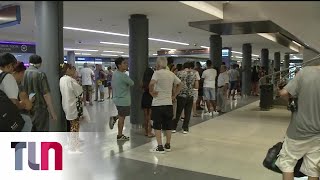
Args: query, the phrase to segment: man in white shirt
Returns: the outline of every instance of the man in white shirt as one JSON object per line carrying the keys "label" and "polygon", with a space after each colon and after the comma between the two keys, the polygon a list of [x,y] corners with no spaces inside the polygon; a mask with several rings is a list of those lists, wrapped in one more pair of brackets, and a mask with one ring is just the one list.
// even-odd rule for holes
{"label": "man in white shirt", "polygon": [[212,62],[211,60],[207,60],[206,63],[207,69],[203,72],[202,77],[204,80],[203,89],[204,99],[206,102],[208,110],[208,113],[205,115],[211,115],[212,112],[214,116],[219,114],[216,110],[216,96],[215,92],[216,80],[217,72],[216,70],[212,68]]}
{"label": "man in white shirt", "polygon": [[225,113],[226,110],[225,107],[227,95],[228,86],[229,82],[229,76],[226,70],[226,66],[224,65],[222,65],[220,69],[220,73],[218,77],[218,82],[217,99],[217,104],[219,109],[218,112],[221,113]]}
{"label": "man in white shirt", "polygon": [[94,76],[94,74],[93,70],[89,68],[87,63],[84,63],[84,67],[85,68],[81,69],[80,73],[82,81],[83,92],[84,96],[83,101],[84,101],[84,105],[86,105],[87,95],[90,97],[88,97],[89,103],[90,105],[94,105],[92,103],[92,88]]}
{"label": "man in white shirt", "polygon": [[[149,92],[153,97],[152,107],[152,111],[153,129],[155,129],[155,132],[158,145],[156,148],[150,150],[150,152],[163,153],[166,151],[171,151],[170,140],[171,142],[171,132],[173,124],[173,105],[172,101],[176,101],[176,97],[179,93],[182,87],[181,81],[174,73],[167,69],[167,59],[164,57],[158,57],[157,62],[156,60],[157,71],[155,71],[150,82],[149,87]],[[162,146],[161,130],[166,130],[166,143],[164,147]]]}
{"label": "man in white shirt", "polygon": [[24,109],[26,105],[26,104],[20,101],[19,103],[18,99],[19,89],[16,81],[12,74],[14,70],[14,66],[17,62],[17,61],[13,54],[7,53],[0,55],[0,74],[4,73],[8,73],[3,79],[1,84],[0,85],[0,90],[2,90],[15,105],[20,109]]}

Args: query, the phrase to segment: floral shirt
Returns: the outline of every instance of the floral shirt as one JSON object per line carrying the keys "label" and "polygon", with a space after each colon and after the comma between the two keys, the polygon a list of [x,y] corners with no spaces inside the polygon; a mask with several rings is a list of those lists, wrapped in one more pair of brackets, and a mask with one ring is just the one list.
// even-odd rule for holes
{"label": "floral shirt", "polygon": [[191,97],[193,96],[193,92],[194,84],[196,80],[196,75],[193,71],[187,70],[183,70],[178,72],[177,73],[177,77],[183,82],[183,86],[178,96],[185,97]]}

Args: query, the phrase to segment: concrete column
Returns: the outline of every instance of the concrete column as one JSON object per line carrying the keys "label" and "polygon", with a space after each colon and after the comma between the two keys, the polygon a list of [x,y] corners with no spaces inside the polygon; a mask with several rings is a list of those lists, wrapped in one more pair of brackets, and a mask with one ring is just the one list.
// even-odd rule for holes
{"label": "concrete column", "polygon": [[252,47],[250,43],[247,43],[242,45],[242,65],[242,94],[247,96],[251,94],[251,73],[252,55]]}
{"label": "concrete column", "polygon": [[75,66],[75,52],[73,51],[68,51],[67,54],[67,62],[72,65]]}
{"label": "concrete column", "polygon": [[[281,57],[280,52],[275,52],[274,55],[274,66],[275,72],[281,71],[280,70],[280,61]],[[277,74],[273,77],[275,77],[274,80],[275,84],[277,82],[279,82],[280,78],[280,74]]]}
{"label": "concrete column", "polygon": [[213,63],[213,67],[219,69],[222,63],[222,39],[220,35],[211,35],[210,38],[210,59]]}
{"label": "concrete column", "polygon": [[141,101],[143,92],[140,85],[144,72],[148,66],[148,41],[149,33],[148,20],[146,15],[138,14],[134,14],[130,16],[129,23],[129,70],[130,78],[134,81],[134,85],[131,89],[131,109],[130,122],[135,125],[142,125],[144,122],[144,117],[143,112],[141,108]]}
{"label": "concrete column", "polygon": [[262,49],[261,52],[261,66],[265,68],[266,74],[269,74],[269,53],[268,49]]}
{"label": "concrete column", "polygon": [[62,108],[61,97],[59,89],[59,64],[63,63],[64,59],[63,46],[63,1],[35,1],[35,19],[36,29],[35,33],[36,45],[36,53],[42,57],[43,61],[42,65],[41,70],[46,73],[51,91],[51,94],[54,107],[58,117],[58,121],[54,122],[50,121],[49,127],[49,131],[66,131],[66,123],[64,114]]}

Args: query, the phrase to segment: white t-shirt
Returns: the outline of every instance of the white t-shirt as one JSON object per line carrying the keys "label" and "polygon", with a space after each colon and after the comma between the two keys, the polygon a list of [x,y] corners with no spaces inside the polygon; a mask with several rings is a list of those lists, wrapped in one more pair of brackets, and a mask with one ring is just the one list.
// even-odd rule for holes
{"label": "white t-shirt", "polygon": [[94,76],[94,73],[92,69],[88,68],[83,68],[80,70],[80,74],[82,79],[82,85],[91,85],[93,84],[92,80],[92,76]]}
{"label": "white t-shirt", "polygon": [[[15,79],[11,74],[7,74],[0,85],[0,89],[9,97],[7,98],[14,99],[18,99],[19,89],[17,83]],[[0,70],[0,74],[1,73],[4,71]]]}
{"label": "white t-shirt", "polygon": [[180,83],[181,81],[174,73],[170,71],[165,69],[160,69],[162,70],[155,71],[153,75],[151,80],[155,80],[156,81],[155,86],[155,91],[159,92],[158,93],[158,96],[153,98],[152,106],[159,106],[172,105],[172,93],[173,85],[176,85]]}
{"label": "white t-shirt", "polygon": [[214,69],[208,69],[204,71],[202,75],[202,78],[204,78],[204,82],[203,87],[214,88],[215,88],[215,80],[217,75],[217,71]]}
{"label": "white t-shirt", "polygon": [[224,86],[226,83],[229,83],[229,76],[227,72],[222,72],[224,73],[220,73],[218,77],[218,87]]}
{"label": "white t-shirt", "polygon": [[62,106],[64,111],[66,115],[66,119],[69,120],[75,120],[78,116],[78,112],[76,106],[77,99],[76,97],[80,95],[83,91],[81,86],[77,83],[77,81],[69,76],[66,75],[62,77],[61,76],[59,84],[62,97]]}

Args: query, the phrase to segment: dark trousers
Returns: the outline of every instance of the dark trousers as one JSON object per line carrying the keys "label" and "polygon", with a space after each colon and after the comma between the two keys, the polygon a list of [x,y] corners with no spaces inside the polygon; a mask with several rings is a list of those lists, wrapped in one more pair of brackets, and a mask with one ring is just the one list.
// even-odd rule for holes
{"label": "dark trousers", "polygon": [[176,118],[174,120],[174,125],[173,129],[176,129],[181,116],[182,111],[184,110],[184,119],[182,128],[184,131],[188,131],[189,129],[189,125],[191,114],[193,103],[193,97],[185,97],[177,96],[177,101]]}

